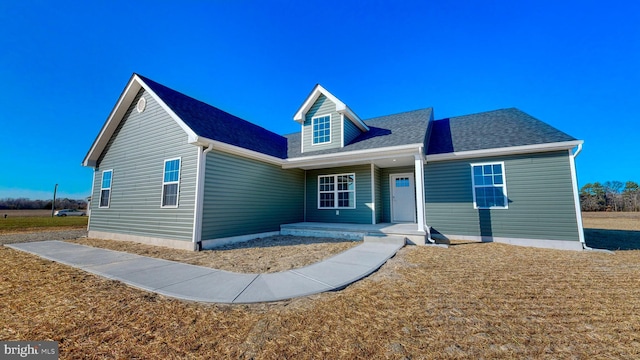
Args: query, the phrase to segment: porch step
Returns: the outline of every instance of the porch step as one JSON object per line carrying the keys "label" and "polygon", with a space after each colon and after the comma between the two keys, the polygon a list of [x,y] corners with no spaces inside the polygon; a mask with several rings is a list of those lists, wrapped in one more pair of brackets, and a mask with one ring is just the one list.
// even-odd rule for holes
{"label": "porch step", "polygon": [[374,233],[370,233],[363,237],[363,242],[379,243],[396,244],[404,246],[406,243],[406,238],[401,236],[391,236],[383,234]]}

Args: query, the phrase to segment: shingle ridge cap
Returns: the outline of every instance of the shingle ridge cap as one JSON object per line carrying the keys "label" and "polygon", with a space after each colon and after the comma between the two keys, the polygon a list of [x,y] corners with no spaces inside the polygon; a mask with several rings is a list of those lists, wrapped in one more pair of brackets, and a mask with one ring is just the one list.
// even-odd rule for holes
{"label": "shingle ridge cap", "polygon": [[399,112],[390,114],[378,116],[362,120],[366,122],[374,120],[374,121],[383,118],[406,114],[423,111],[433,111],[433,107],[426,107],[428,108],[423,108],[412,110]]}
{"label": "shingle ridge cap", "polygon": [[468,114],[458,115],[437,119],[434,121],[438,121],[448,119],[452,119],[468,117],[493,113],[512,111],[514,110],[528,115],[528,114],[521,110],[515,107],[511,107],[507,108],[503,108],[484,111]]}

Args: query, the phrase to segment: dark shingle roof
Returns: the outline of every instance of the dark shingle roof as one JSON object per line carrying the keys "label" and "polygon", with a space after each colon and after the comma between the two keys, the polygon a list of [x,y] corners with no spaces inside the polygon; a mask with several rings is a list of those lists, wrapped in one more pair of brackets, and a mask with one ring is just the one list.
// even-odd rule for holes
{"label": "dark shingle roof", "polygon": [[[370,127],[370,131],[363,133],[342,148],[338,148],[301,153],[300,132],[282,136],[169,88],[145,77],[138,75],[162,100],[173,111],[199,136],[233,145],[283,159],[388,147],[410,144],[424,143],[427,129],[433,110],[429,108],[369,119],[364,121]],[[466,151],[570,141],[577,139],[515,108],[510,108],[438,120],[432,122],[427,151],[429,155]]]}
{"label": "dark shingle roof", "polygon": [[199,136],[233,145],[283,159],[287,157],[287,142],[286,138],[221,110],[162,85],[138,74],[138,75],[164,102],[178,116]]}
{"label": "dark shingle roof", "polygon": [[553,127],[515,108],[511,108],[443,119],[433,122],[427,154],[431,155],[455,152],[540,144],[557,142],[572,141],[576,139]]}
{"label": "dark shingle roof", "polygon": [[301,153],[300,133],[285,135],[289,142],[288,152],[289,158],[355,151],[409,144],[424,143],[425,136],[429,120],[432,115],[432,108],[429,108],[374,118],[364,121],[371,130],[361,134],[350,143],[341,148],[323,150]]}

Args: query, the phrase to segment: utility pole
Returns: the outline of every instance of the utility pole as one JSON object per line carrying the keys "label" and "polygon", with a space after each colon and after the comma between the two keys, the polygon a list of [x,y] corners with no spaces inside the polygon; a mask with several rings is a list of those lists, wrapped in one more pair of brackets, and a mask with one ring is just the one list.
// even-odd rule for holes
{"label": "utility pole", "polygon": [[55,208],[56,195],[58,184],[55,184],[53,196],[52,208],[51,217],[53,217],[54,216]]}

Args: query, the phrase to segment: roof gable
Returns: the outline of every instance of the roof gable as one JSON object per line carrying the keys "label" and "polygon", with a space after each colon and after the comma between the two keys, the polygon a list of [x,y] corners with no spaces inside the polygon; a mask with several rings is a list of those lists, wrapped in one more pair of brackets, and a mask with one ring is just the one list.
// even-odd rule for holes
{"label": "roof gable", "polygon": [[474,114],[442,119],[433,122],[428,144],[427,154],[430,155],[490,149],[575,141],[576,139],[557,129],[515,108],[509,108]]}
{"label": "roof gable", "polygon": [[287,139],[254,124],[169,88],[154,81],[137,74],[133,74],[126,86],[83,161],[83,166],[95,166],[99,157],[106,147],[109,140],[122,120],[126,112],[140,89],[145,89],[185,132],[190,143],[196,143],[200,137],[205,139],[218,141],[281,159],[287,158]]}
{"label": "roof gable", "polygon": [[306,114],[321,95],[323,95],[336,105],[336,112],[343,114],[358,127],[361,131],[365,132],[369,130],[366,124],[344,103],[319,84],[317,84],[303,103],[294,116],[294,120],[300,124],[304,123]]}
{"label": "roof gable", "polygon": [[247,149],[282,159],[286,158],[287,150],[287,140],[282,136],[265,129],[257,125],[212,106],[183,94],[151,80],[140,76],[140,77],[185,124],[199,136]]}

